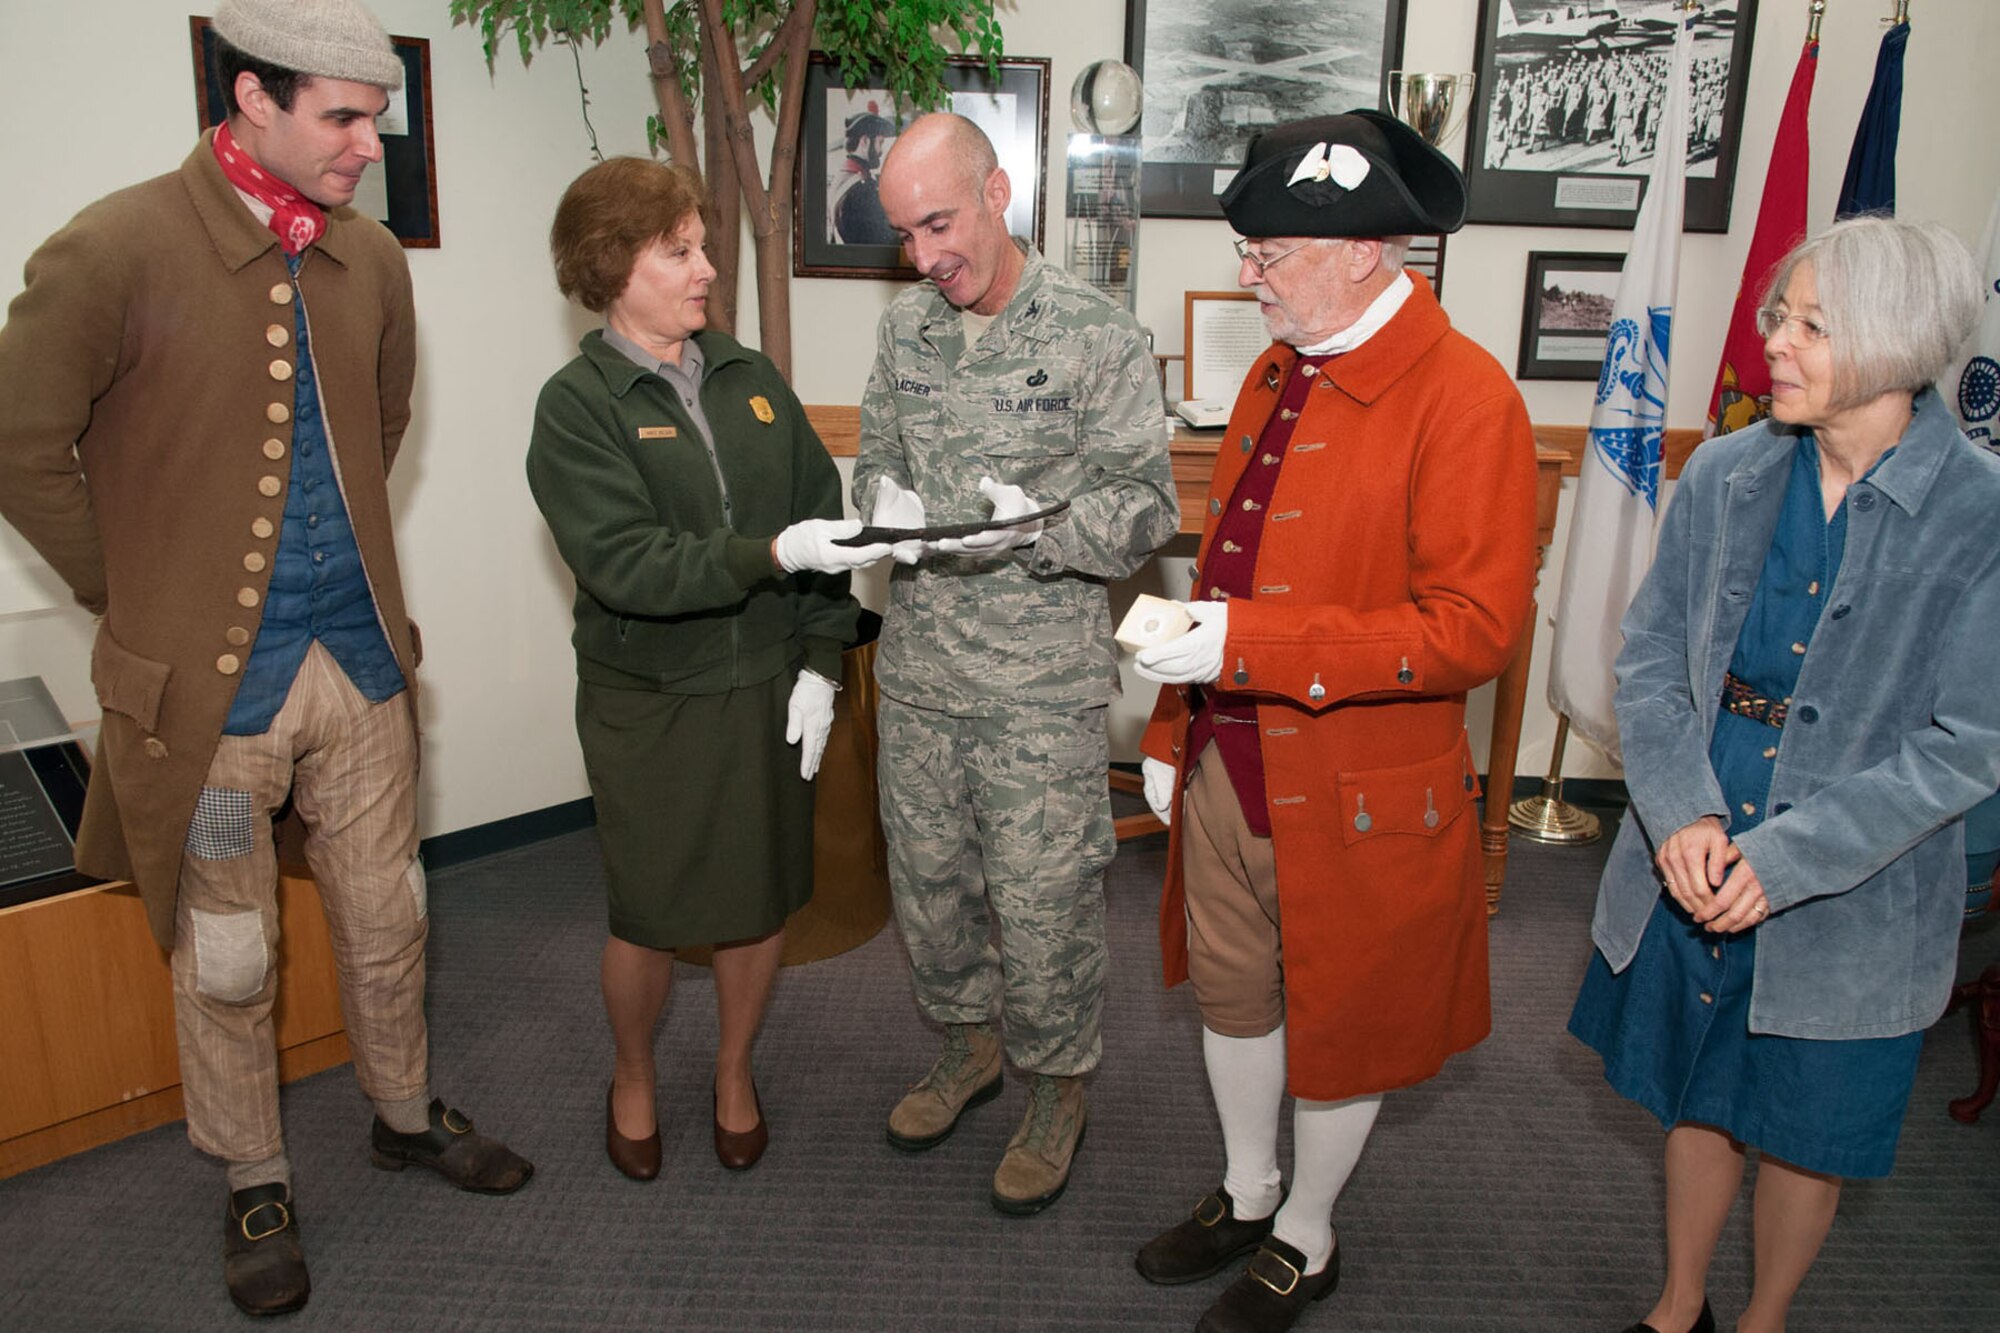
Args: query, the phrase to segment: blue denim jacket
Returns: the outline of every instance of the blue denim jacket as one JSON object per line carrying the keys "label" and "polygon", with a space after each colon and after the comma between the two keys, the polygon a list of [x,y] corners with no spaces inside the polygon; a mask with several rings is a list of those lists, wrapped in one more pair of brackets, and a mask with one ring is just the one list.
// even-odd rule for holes
{"label": "blue denim jacket", "polygon": [[[1964,889],[1962,813],[2000,787],[2000,547],[1991,530],[2000,506],[2000,461],[1967,442],[1935,391],[1923,390],[1897,451],[1849,491],[1846,555],[1804,659],[1773,769],[1766,821],[1737,840],[1772,905],[1759,931],[1749,1023],[1753,1031],[1821,1039],[1894,1036],[1925,1028],[1941,1014],[1954,977]],[[1768,421],[1701,446],[1689,461],[1665,516],[1654,563],[1624,619],[1616,704],[1631,803],[1601,880],[1592,938],[1615,972],[1629,965],[1661,886],[1651,859],[1658,843],[1703,815],[1728,816],[1707,752],[1723,680],[1775,529],[1795,448],[1792,430]]]}

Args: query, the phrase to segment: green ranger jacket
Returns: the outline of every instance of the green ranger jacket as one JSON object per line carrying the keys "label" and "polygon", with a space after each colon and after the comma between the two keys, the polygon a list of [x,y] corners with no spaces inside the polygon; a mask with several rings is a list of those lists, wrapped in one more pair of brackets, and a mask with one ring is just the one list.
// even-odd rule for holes
{"label": "green ranger jacket", "polygon": [[900,294],[879,321],[877,355],[862,405],[861,435],[851,494],[864,519],[872,511],[878,477],[887,476],[920,495],[930,524],[986,518],[992,508],[977,486],[984,475],[1022,488],[1038,505],[1071,502],[1034,543],[985,558],[938,556],[894,569],[876,669],[880,689],[903,702],[966,716],[995,715],[1022,704],[1061,709],[1105,704],[1120,692],[1105,583],[1132,574],[1177,531],[1179,521],[1159,379],[1142,331],[1127,310],[1029,250],[1014,297],[972,348],[966,349],[960,313],[927,281]]}

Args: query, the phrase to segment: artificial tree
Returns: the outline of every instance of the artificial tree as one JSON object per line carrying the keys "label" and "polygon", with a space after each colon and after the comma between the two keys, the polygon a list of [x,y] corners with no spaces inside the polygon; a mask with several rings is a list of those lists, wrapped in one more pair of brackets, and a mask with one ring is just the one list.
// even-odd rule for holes
{"label": "artificial tree", "polygon": [[[946,39],[994,67],[1003,47],[991,0],[449,0],[452,19],[478,28],[490,66],[505,35],[512,31],[524,64],[548,41],[603,45],[621,19],[628,31],[641,34],[659,112],[647,121],[649,144],[704,175],[712,198],[706,224],[717,275],[710,301],[710,325],[729,331],[735,323],[742,219],[747,215],[753,240],[762,349],[789,379],[791,372],[790,233],[808,51],[825,50],[850,88],[867,82],[887,89],[898,102],[928,109],[945,103]],[[777,122],[770,162],[757,162],[751,117],[753,104],[767,110]]]}

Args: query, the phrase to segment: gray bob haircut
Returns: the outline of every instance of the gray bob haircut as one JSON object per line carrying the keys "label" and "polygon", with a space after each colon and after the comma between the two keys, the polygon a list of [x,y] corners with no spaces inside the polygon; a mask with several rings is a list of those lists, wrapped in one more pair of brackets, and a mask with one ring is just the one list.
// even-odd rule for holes
{"label": "gray bob haircut", "polygon": [[1979,315],[1983,280],[1963,241],[1941,224],[1865,215],[1843,220],[1793,249],[1778,265],[1765,297],[1765,305],[1778,305],[1793,274],[1803,268],[1812,273],[1832,359],[1835,407],[1855,406],[1894,391],[1914,392],[1934,383],[1969,336]]}

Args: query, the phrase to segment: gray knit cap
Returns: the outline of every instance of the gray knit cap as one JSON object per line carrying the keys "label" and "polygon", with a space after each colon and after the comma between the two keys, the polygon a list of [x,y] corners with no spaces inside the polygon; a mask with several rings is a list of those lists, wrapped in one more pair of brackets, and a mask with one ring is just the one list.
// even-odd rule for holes
{"label": "gray knit cap", "polygon": [[404,67],[380,21],[357,0],[222,0],[214,15],[213,26],[218,35],[248,55],[277,66],[305,74],[367,84],[392,90],[402,86]]}

